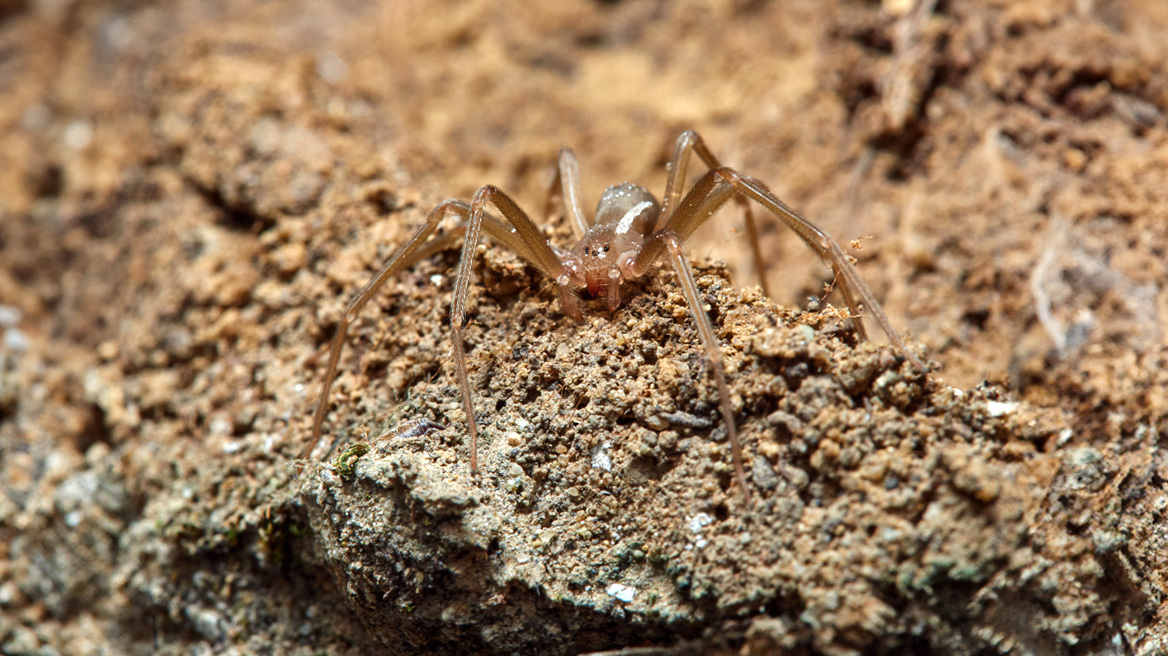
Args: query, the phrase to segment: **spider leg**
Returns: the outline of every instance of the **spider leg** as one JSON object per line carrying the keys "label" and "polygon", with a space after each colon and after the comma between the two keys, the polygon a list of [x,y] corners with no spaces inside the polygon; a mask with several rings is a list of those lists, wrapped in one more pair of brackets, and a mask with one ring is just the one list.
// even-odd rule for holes
{"label": "spider leg", "polygon": [[809,246],[815,241],[818,247],[811,248],[828,262],[841,280],[840,290],[853,314],[858,334],[863,338],[867,338],[860,315],[864,310],[874,319],[891,343],[920,371],[927,369],[920,359],[908,349],[891,324],[882,307],[836,240],[823,230],[800,215],[782,201],[760,180],[740,173],[732,169],[718,169],[719,174],[741,194],[748,196],[767,209],[803,238]]}
{"label": "spider leg", "polygon": [[[470,435],[470,464],[472,473],[477,471],[477,452],[478,430],[473,407],[473,398],[469,382],[463,335],[466,296],[471,276],[473,261],[483,228],[490,235],[512,249],[546,275],[557,281],[561,303],[567,313],[575,318],[581,318],[578,302],[567,286],[568,274],[562,262],[536,225],[510,197],[493,185],[487,185],[477,191],[470,205],[465,237],[459,262],[451,306],[452,339],[459,383]],[[486,211],[487,204],[493,205],[503,216],[507,223],[490,216]]]}
{"label": "spider leg", "polygon": [[[663,229],[668,223],[673,211],[677,208],[681,192],[686,180],[689,159],[695,151],[709,169],[721,168],[721,164],[708,148],[701,137],[694,130],[686,130],[678,138],[673,155],[668,166],[668,176],[663,200],[664,204],[655,229]],[[735,199],[743,214],[746,230],[759,283],[765,296],[771,297],[769,289],[765,260],[762,255],[757,227],[749,200],[744,196],[737,195]]]}
{"label": "spider leg", "polygon": [[717,384],[721,410],[731,447],[736,482],[743,492],[747,506],[751,505],[751,494],[746,482],[742,458],[741,447],[737,432],[719,344],[710,319],[704,308],[692,270],[682,247],[682,242],[676,233],[667,230],[659,234],[659,239],[665,243],[670,255],[670,259],[679,281],[704,346]]}
{"label": "spider leg", "polygon": [[[872,316],[893,345],[921,371],[926,367],[906,346],[892,327],[883,309],[835,239],[822,229],[801,216],[782,201],[761,181],[728,168],[720,167],[704,174],[682,201],[662,232],[673,231],[683,243],[715,212],[735,195],[745,196],[757,202],[772,213],[800,237],[806,245],[831,267],[840,280],[839,288],[854,316],[853,320],[859,337],[868,339],[861,317],[862,310]],[[666,247],[661,239],[650,239],[633,264],[633,272],[641,276],[663,253]]]}
{"label": "spider leg", "polygon": [[556,173],[549,188],[544,210],[545,223],[549,222],[553,210],[554,202],[557,197],[561,198],[577,239],[582,238],[590,226],[588,219],[583,210],[580,189],[580,177],[578,161],[573,150],[565,146],[560,149],[557,161]]}
{"label": "spider leg", "polygon": [[[838,243],[826,232],[801,216],[775,196],[761,181],[725,167],[716,167],[704,174],[670,214],[665,225],[648,239],[629,268],[629,277],[639,277],[645,274],[667,250],[706,350],[719,388],[721,410],[731,444],[736,479],[749,502],[739,441],[719,346],[710,319],[704,308],[682,245],[711,216],[734,197],[746,197],[761,204],[798,235],[810,249],[831,266],[840,280],[840,289],[854,315],[858,334],[866,339],[859,314],[863,306],[874,317],[893,345],[921,371],[926,367],[901,341],[875,297],[859,275]],[[682,166],[674,166],[670,171],[669,194],[675,188],[676,180],[672,177]]]}
{"label": "spider leg", "polygon": [[447,213],[453,212],[465,217],[471,209],[464,201],[447,200],[434,208],[427,217],[425,224],[393,253],[385,265],[361,290],[347,308],[342,316],[332,343],[326,371],[318,398],[313,420],[311,440],[301,455],[301,459],[307,459],[312,453],[319,441],[324,420],[328,410],[328,397],[337,372],[337,366],[344,346],[348,328],[366,305],[381,288],[387,280],[402,270],[427,256],[451,246],[462,234],[462,228],[427,242]]}

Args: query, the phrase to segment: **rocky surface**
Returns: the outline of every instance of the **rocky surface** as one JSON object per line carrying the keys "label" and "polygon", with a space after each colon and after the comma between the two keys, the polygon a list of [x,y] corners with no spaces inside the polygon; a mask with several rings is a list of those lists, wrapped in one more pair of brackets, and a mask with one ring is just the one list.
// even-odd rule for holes
{"label": "rocky surface", "polygon": [[[1156,654],[1165,650],[1165,341],[1168,160],[1168,12],[1157,2],[642,2],[334,4],[308,0],[221,4],[16,2],[0,8],[0,653],[24,654],[175,653],[735,653]],[[450,359],[449,307],[456,250],[432,255],[395,279],[353,327],[318,459],[299,462],[332,333],[349,299],[440,200],[495,183],[541,220],[556,148],[567,143],[580,155],[586,200],[624,179],[661,189],[674,138],[695,127],[724,162],[760,178],[853,249],[859,269],[930,370],[918,371],[887,344],[860,343],[824,288],[831,274],[776,222],[761,230],[775,300],[758,292],[734,211],[716,219],[688,245],[723,351],[754,501],[736,488],[715,385],[673,275],[652,276],[612,318],[596,307],[580,325],[563,316],[548,281],[502,248],[485,246],[475,272],[467,340],[482,436],[479,473],[470,473],[464,416]],[[553,214],[548,234],[567,245],[571,230]]]}

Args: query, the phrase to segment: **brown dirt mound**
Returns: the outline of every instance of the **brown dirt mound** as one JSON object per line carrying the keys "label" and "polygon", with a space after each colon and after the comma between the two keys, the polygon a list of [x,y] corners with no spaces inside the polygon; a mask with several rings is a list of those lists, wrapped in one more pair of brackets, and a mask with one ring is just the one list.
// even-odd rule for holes
{"label": "brown dirt mound", "polygon": [[[1164,651],[1165,345],[1168,158],[1168,13],[1159,2],[588,2],[392,2],[377,6],[302,1],[174,3],[18,2],[0,6],[0,653],[583,653],[921,653],[1154,654]],[[661,190],[674,139],[683,128],[696,128],[724,162],[759,178],[846,244],[861,237],[858,268],[931,371],[918,373],[887,345],[858,343],[841,312],[817,299],[831,275],[780,225],[762,227],[776,300],[756,291],[734,211],[715,218],[689,245],[723,350],[755,501],[748,508],[735,485],[716,393],[679,289],[667,272],[646,282],[612,319],[597,311],[578,326],[562,315],[547,281],[496,246],[477,263],[467,339],[483,435],[480,474],[469,475],[464,417],[448,355],[452,252],[436,254],[397,278],[355,325],[325,430],[336,451],[296,475],[330,338],[347,301],[438,201],[496,183],[540,218],[556,148],[571,144],[581,158],[586,199],[625,179]],[[551,238],[568,244],[563,217],[552,217]],[[415,418],[438,426],[399,434]]]}

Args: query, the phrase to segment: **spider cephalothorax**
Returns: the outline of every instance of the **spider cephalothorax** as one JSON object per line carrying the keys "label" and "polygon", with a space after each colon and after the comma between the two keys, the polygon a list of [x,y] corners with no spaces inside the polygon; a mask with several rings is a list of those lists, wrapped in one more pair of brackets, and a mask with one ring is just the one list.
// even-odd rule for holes
{"label": "spider cephalothorax", "polygon": [[661,213],[661,205],[647,189],[631,183],[624,183],[607,188],[601,198],[593,222],[573,249],[562,257],[570,276],[570,284],[577,288],[585,288],[594,296],[607,298],[610,312],[615,311],[620,304],[620,286],[627,279],[634,278],[631,267]]}

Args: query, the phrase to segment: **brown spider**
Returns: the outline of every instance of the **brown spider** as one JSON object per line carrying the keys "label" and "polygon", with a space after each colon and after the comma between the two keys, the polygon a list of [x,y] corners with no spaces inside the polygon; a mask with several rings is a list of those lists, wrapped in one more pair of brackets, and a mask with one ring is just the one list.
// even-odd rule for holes
{"label": "brown spider", "polygon": [[[874,318],[894,346],[921,371],[925,365],[907,349],[890,324],[881,307],[835,239],[788,207],[759,180],[722,166],[693,130],[681,134],[669,165],[663,205],[644,187],[627,182],[606,189],[591,222],[582,211],[578,162],[572,150],[561,149],[548,207],[558,192],[579,242],[569,251],[550,244],[537,226],[512,199],[491,184],[479,189],[470,203],[447,199],[430,212],[423,227],[401,246],[346,309],[334,338],[313,421],[311,441],[301,457],[306,460],[317,445],[328,406],[328,397],[349,326],[386,280],[424,257],[450,247],[464,236],[451,305],[452,342],[470,438],[470,468],[477,471],[477,428],[463,342],[464,310],[473,261],[482,230],[556,282],[562,310],[577,322],[583,320],[576,289],[586,289],[591,296],[605,298],[610,315],[620,307],[622,284],[646,276],[662,256],[668,255],[706,350],[718,389],[721,411],[731,446],[736,480],[748,504],[750,497],[719,346],[682,245],[706,220],[732,198],[741,203],[755,263],[765,288],[765,270],[749,201],[754,200],[776,216],[833,269],[860,338],[866,339],[861,308]],[[686,169],[693,152],[710,168],[682,199],[680,186],[686,179]],[[449,211],[464,219],[456,230],[427,242]],[[485,211],[489,204],[502,214],[504,221]]]}

